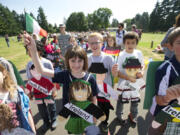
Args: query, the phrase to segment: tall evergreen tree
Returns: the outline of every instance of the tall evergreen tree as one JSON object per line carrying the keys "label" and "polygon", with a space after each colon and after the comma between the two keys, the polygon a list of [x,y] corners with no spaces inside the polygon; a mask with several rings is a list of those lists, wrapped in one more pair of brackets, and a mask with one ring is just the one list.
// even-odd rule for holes
{"label": "tall evergreen tree", "polygon": [[48,31],[48,24],[44,11],[42,7],[39,7],[38,11],[37,20],[40,26],[47,31]]}

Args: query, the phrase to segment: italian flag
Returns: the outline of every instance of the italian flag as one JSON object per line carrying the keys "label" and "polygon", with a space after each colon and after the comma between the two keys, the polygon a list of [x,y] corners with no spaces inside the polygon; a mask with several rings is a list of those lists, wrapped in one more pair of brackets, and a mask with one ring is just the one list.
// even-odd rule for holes
{"label": "italian flag", "polygon": [[29,32],[34,33],[40,35],[44,37],[47,37],[47,32],[39,26],[39,25],[36,20],[35,20],[27,13],[25,13],[26,19],[26,31]]}

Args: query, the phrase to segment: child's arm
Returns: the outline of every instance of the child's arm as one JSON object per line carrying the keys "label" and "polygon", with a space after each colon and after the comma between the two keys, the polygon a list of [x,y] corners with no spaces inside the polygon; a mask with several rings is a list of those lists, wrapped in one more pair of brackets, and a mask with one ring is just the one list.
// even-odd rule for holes
{"label": "child's arm", "polygon": [[33,119],[31,114],[29,110],[28,115],[28,120],[31,128],[34,133],[36,134],[36,131]]}
{"label": "child's arm", "polygon": [[118,64],[114,64],[112,67],[111,71],[113,76],[116,77],[122,78],[123,79],[128,80],[132,82],[136,82],[136,79],[130,77],[126,75],[125,75],[118,70]]}
{"label": "child's arm", "polygon": [[27,44],[28,49],[30,52],[32,59],[33,62],[38,72],[42,74],[43,75],[49,76],[50,77],[54,77],[54,70],[51,70],[43,67],[43,65],[42,65],[37,51],[36,44],[34,40],[30,35],[26,34],[24,34],[24,41],[26,46]]}

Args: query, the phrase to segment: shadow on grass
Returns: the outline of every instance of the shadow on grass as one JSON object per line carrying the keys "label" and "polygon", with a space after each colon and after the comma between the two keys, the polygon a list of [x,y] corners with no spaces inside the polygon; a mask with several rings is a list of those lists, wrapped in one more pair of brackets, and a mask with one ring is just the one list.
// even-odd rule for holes
{"label": "shadow on grass", "polygon": [[[149,111],[146,115],[145,119],[141,116],[140,115],[137,119],[137,124],[136,126],[133,124],[128,120],[127,124],[126,124],[122,126],[119,122],[117,118],[116,118],[111,122],[109,126],[109,130],[111,135],[128,135],[129,131],[129,128],[135,128],[137,125],[138,135],[146,135],[148,131],[148,128],[151,122],[151,117]],[[116,134],[116,128],[119,128],[119,129]],[[117,126],[120,126],[120,129],[119,127]]]}

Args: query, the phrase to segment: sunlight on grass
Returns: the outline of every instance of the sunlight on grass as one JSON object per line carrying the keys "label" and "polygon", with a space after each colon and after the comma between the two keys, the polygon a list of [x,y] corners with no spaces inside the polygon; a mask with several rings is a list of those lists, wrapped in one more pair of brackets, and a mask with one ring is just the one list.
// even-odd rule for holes
{"label": "sunlight on grass", "polygon": [[[5,40],[3,37],[0,37],[0,56],[12,61],[17,67],[19,70],[24,69],[27,63],[30,59],[28,55],[26,55],[26,52],[23,43],[23,41],[19,42],[17,42],[17,38],[15,37],[11,37],[10,40],[10,48],[7,47]],[[156,33],[157,34],[149,33],[144,33],[143,32],[142,37],[137,47],[138,49],[142,51],[143,54],[145,59],[147,60],[150,58],[152,58],[154,60],[163,60],[164,56],[163,54],[159,54],[152,52],[157,45],[160,44],[160,43],[164,36],[164,34],[160,34]],[[151,44],[152,40],[154,44],[153,47],[154,48],[151,48]],[[114,33],[110,33],[114,35],[116,34]]]}

